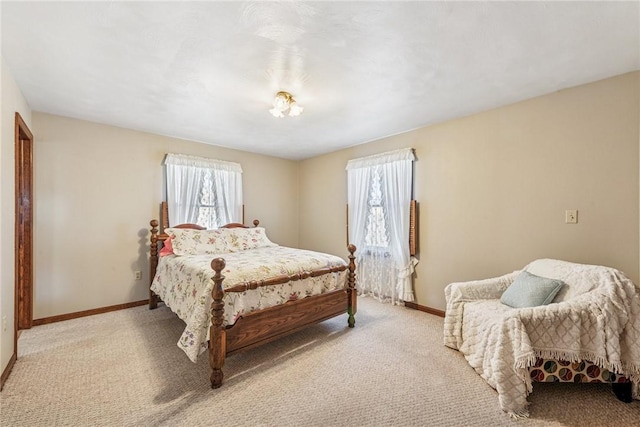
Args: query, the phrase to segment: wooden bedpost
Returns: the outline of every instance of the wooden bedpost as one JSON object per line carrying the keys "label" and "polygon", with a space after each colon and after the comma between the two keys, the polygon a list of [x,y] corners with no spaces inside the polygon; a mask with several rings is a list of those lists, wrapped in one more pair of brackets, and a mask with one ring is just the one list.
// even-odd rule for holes
{"label": "wooden bedpost", "polygon": [[158,237],[158,221],[154,219],[150,221],[151,228],[150,247],[150,266],[149,289],[149,309],[153,309],[157,308],[157,297],[155,293],[151,290],[151,285],[155,276],[156,271],[158,263],[158,243],[157,245]]}
{"label": "wooden bedpost", "polygon": [[224,278],[222,271],[226,265],[225,260],[221,258],[216,258],[211,261],[211,266],[215,273],[213,280],[213,288],[211,293],[213,300],[211,307],[211,323],[209,343],[209,361],[212,371],[210,379],[211,383],[211,387],[215,389],[221,387],[223,380],[223,373],[222,368],[225,362],[226,350],[226,332],[223,325],[224,307],[223,296],[224,298],[224,291],[222,283]]}
{"label": "wooden bedpost", "polygon": [[350,328],[353,328],[355,324],[355,314],[357,311],[357,300],[356,279],[355,268],[356,270],[355,260],[355,256],[356,246],[352,244],[348,244],[348,250],[350,254],[349,257],[348,290],[347,288],[348,295],[348,324]]}

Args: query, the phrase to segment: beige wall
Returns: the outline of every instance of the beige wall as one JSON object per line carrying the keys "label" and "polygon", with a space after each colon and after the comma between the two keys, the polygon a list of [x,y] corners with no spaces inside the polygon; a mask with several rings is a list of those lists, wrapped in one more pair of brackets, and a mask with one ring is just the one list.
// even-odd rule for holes
{"label": "beige wall", "polygon": [[[298,242],[297,162],[165,137],[78,120],[33,112],[33,130],[36,136],[35,153],[35,227],[34,234],[35,260],[34,319],[142,300],[148,297],[148,253],[149,219],[158,218],[159,204],[163,197],[163,158],[167,152],[187,154],[238,162],[242,165],[246,221],[259,218],[273,240],[285,245],[296,246]],[[136,269],[143,272],[143,281],[133,280]]]}
{"label": "beige wall", "polygon": [[[31,120],[31,110],[16,83],[4,59],[0,57],[1,81],[0,92],[1,96],[0,173],[0,305],[0,368],[0,374],[6,368],[14,351],[14,277],[15,271],[14,264],[15,260],[14,256],[15,198],[15,157],[14,153],[15,141],[14,137],[15,121],[15,113],[18,112],[32,131]],[[6,318],[6,330],[2,323]]]}
{"label": "beige wall", "polygon": [[[518,269],[533,259],[547,257],[579,262],[609,265],[620,269],[637,282],[639,277],[639,101],[640,97],[639,72],[624,75],[562,91],[490,111],[428,127],[303,161],[300,166],[300,246],[341,254],[345,245],[346,162],[350,159],[405,147],[415,147],[418,160],[415,164],[415,195],[420,204],[419,231],[420,258],[415,285],[418,304],[440,309],[445,307],[443,289],[448,283],[495,276]],[[564,224],[565,209],[579,209],[579,224]]]}

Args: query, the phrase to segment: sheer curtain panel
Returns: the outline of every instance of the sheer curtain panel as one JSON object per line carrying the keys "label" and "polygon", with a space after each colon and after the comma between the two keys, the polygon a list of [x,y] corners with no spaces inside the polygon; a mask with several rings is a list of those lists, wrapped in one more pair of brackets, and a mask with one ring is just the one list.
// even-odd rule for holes
{"label": "sheer curtain panel", "polygon": [[208,228],[215,228],[230,222],[242,222],[242,167],[237,163],[178,154],[168,153],[165,160],[167,183],[167,200],[170,226],[185,223],[197,223]]}
{"label": "sheer curtain panel", "polygon": [[350,160],[347,164],[349,216],[349,241],[357,246],[358,278],[358,289],[362,294],[371,295],[380,300],[398,304],[408,301],[414,301],[412,277],[417,260],[410,256],[409,238],[410,205],[412,189],[412,174],[415,157],[412,147],[373,156]]}

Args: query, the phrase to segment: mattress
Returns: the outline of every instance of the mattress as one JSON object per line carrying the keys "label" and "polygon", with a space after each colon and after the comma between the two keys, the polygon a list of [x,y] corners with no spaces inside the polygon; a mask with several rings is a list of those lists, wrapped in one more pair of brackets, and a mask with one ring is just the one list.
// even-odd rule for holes
{"label": "mattress", "polygon": [[[177,344],[194,363],[199,355],[207,349],[207,344],[210,322],[211,293],[213,285],[212,279],[214,272],[211,267],[211,260],[218,257],[225,258],[226,266],[222,273],[225,277],[222,287],[229,288],[244,281],[263,280],[282,275],[290,275],[323,268],[347,265],[342,258],[329,254],[280,246],[270,246],[231,253],[181,256],[169,255],[160,258],[151,289],[174,312],[187,324]],[[298,299],[321,294],[346,287],[348,270],[312,277],[279,285],[268,286],[242,292],[226,292],[224,299],[224,325],[230,326],[243,315]]]}

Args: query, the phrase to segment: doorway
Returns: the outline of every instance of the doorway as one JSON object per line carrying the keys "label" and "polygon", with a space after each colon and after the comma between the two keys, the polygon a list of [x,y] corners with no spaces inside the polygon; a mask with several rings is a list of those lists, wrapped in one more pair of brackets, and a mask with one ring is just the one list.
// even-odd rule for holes
{"label": "doorway", "polygon": [[15,290],[14,321],[14,352],[17,357],[17,342],[19,331],[25,329],[31,329],[33,320],[33,135],[19,113],[16,112],[15,117]]}

